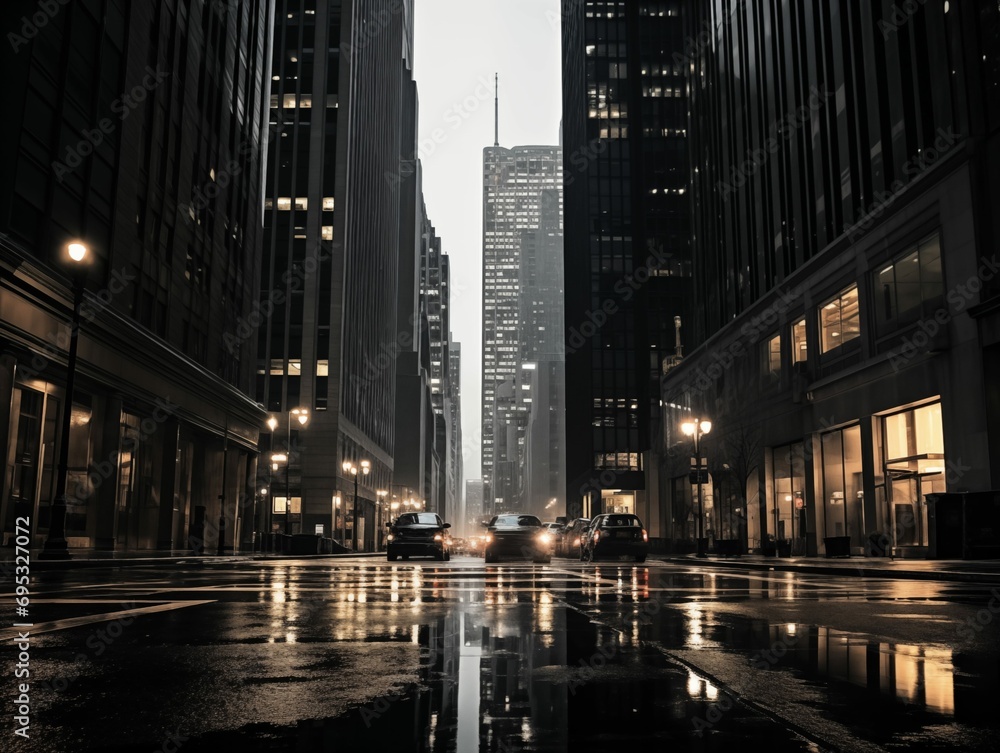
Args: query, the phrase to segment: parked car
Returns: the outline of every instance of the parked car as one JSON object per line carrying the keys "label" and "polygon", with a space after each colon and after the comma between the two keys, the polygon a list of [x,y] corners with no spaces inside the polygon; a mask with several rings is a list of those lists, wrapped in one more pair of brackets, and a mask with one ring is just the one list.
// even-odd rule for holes
{"label": "parked car", "polygon": [[452,525],[443,521],[437,513],[425,512],[402,513],[395,521],[386,524],[389,529],[387,540],[387,561],[394,561],[399,557],[405,560],[412,556],[430,556],[442,561],[450,560],[451,540],[448,530]]}
{"label": "parked car", "polygon": [[484,555],[486,563],[495,563],[502,557],[511,557],[523,559],[530,559],[538,563],[547,563],[551,561],[553,540],[552,534],[545,528],[540,519],[532,515],[503,514],[492,518],[487,527]]}
{"label": "parked car", "polygon": [[564,528],[562,534],[557,541],[556,555],[564,557],[580,557],[581,553],[582,536],[590,523],[590,518],[576,518]]}
{"label": "parked car", "polygon": [[614,513],[595,516],[584,538],[582,560],[593,561],[603,558],[618,558],[627,556],[633,558],[637,562],[644,562],[648,553],[648,535],[637,515],[619,514]]}

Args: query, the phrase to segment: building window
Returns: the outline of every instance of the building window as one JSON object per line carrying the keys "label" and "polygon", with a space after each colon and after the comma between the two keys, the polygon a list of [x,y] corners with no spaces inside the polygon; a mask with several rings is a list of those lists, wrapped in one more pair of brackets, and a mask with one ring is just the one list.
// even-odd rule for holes
{"label": "building window", "polygon": [[935,235],[900,255],[884,268],[876,272],[874,277],[876,333],[883,335],[933,314],[936,307],[940,307],[944,290],[939,237]]}
{"label": "building window", "polygon": [[818,538],[849,536],[851,547],[863,547],[864,526],[862,468],[862,446],[860,426],[855,425],[844,429],[826,433],[821,436],[822,460],[823,508],[817,516],[817,522],[821,524],[821,529],[818,533]]}
{"label": "building window", "polygon": [[806,478],[805,469],[806,452],[804,443],[799,442],[775,448],[772,453],[772,468],[773,494],[766,500],[767,512],[765,527],[769,534],[766,541],[762,546],[765,554],[774,554],[774,547],[778,544],[788,548],[787,555],[805,553],[806,520],[805,497]]}
{"label": "building window", "polygon": [[854,285],[823,305],[820,310],[820,329],[821,351],[824,355],[860,336],[860,323],[858,293],[857,286]]}
{"label": "building window", "polygon": [[944,449],[942,407],[939,401],[930,404],[884,416],[882,420],[882,437],[884,472],[887,489],[888,517],[890,541],[893,546],[927,546],[929,542],[928,511],[925,500],[926,494],[946,492],[945,474],[946,464]]}
{"label": "building window", "polygon": [[764,375],[776,379],[780,377],[781,365],[781,338],[780,334],[767,340],[763,345],[764,352],[762,362],[764,367],[763,370]]}
{"label": "building window", "polygon": [[793,363],[806,363],[808,354],[806,330],[806,320],[803,318],[794,323],[792,327],[792,357]]}

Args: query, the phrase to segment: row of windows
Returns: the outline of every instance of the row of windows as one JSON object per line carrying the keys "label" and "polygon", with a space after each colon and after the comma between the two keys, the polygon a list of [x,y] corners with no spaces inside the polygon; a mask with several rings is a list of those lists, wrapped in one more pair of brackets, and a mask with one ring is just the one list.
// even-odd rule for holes
{"label": "row of windows", "polygon": [[[933,314],[934,308],[941,305],[944,289],[939,236],[933,235],[893,258],[885,267],[871,273],[872,307],[877,338],[890,335]],[[854,284],[820,306],[817,313],[819,352],[821,356],[838,355],[841,348],[861,337],[861,310],[858,286]],[[763,345],[762,371],[776,377],[781,373],[783,335],[779,334],[768,339]],[[791,363],[796,364],[808,361],[807,321],[804,317],[792,323],[791,332]]]}

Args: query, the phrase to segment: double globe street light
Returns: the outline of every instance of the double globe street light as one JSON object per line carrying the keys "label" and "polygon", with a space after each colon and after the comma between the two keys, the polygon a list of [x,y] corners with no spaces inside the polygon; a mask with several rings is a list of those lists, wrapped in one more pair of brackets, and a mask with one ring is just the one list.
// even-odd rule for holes
{"label": "double globe street light", "polygon": [[681,427],[682,432],[687,436],[693,437],[694,443],[694,459],[692,472],[696,477],[698,505],[697,552],[698,557],[707,557],[707,553],[703,534],[704,518],[702,487],[704,476],[707,472],[707,468],[703,466],[700,451],[700,441],[702,437],[710,432],[712,428],[712,421],[696,418],[692,421],[684,422]]}
{"label": "double globe street light", "polygon": [[352,515],[352,547],[354,551],[358,551],[358,484],[360,475],[369,475],[371,468],[370,460],[360,460],[360,466],[348,460],[343,461],[342,467],[345,472],[353,476],[354,486],[353,508]]}

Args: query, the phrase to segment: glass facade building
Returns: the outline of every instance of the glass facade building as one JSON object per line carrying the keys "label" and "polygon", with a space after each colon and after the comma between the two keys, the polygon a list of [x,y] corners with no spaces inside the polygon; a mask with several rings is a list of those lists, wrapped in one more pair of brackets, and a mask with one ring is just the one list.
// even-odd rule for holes
{"label": "glass facade building", "polygon": [[675,316],[686,322],[690,308],[691,272],[688,152],[688,80],[683,58],[686,41],[682,2],[579,2],[567,0],[562,5],[563,64],[563,129],[566,236],[564,253],[567,398],[567,515],[587,517],[613,509],[639,514],[648,524],[656,520],[660,510],[648,502],[646,465],[660,411],[658,387],[661,361],[676,350]]}
{"label": "glass facade building", "polygon": [[[0,249],[3,271],[0,304],[0,450],[3,454],[2,517],[5,532],[12,533],[15,514],[33,519],[35,545],[50,533],[56,484],[64,472],[55,462],[66,451],[65,541],[70,551],[231,550],[250,540],[258,434],[266,414],[250,399],[255,341],[250,336],[261,243],[261,168],[271,135],[265,118],[272,3],[108,2],[51,3],[54,13],[42,13],[37,2],[4,2],[0,22],[10,31],[2,55],[7,112],[0,125]],[[70,239],[88,246],[82,267],[75,267],[64,252]],[[82,290],[78,326],[74,326],[74,291]],[[46,20],[29,34],[25,18]],[[78,351],[74,367],[68,353],[74,340]],[[67,447],[59,428],[69,419]]]}
{"label": "glass facade building", "polygon": [[[693,411],[712,419],[714,427],[705,447],[716,497],[733,501],[705,512],[711,539],[736,539],[749,550],[831,555],[893,552],[898,556],[935,556],[934,495],[990,494],[1000,486],[1000,375],[997,357],[998,276],[995,207],[1000,169],[996,96],[1000,73],[1000,14],[995,3],[928,0],[902,17],[887,5],[838,2],[805,5],[690,2],[683,6],[689,49],[691,175],[696,313],[692,321],[697,347],[663,375],[661,397],[666,410],[659,464],[667,525],[658,534],[680,548],[690,543],[683,499],[686,473],[679,422]],[[984,546],[979,530],[967,532],[963,547]]]}

